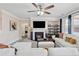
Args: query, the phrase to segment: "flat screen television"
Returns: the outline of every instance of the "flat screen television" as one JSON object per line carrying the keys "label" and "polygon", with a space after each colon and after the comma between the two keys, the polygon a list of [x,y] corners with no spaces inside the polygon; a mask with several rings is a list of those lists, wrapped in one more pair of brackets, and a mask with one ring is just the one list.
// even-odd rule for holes
{"label": "flat screen television", "polygon": [[33,21],[33,28],[45,28],[45,21]]}

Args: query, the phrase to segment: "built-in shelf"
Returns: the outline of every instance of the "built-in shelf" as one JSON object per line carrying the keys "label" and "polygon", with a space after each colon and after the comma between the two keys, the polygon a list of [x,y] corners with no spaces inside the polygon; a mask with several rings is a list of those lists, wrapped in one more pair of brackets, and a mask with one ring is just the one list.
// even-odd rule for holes
{"label": "built-in shelf", "polygon": [[48,26],[47,24],[48,30],[48,34],[54,34],[54,35],[59,33],[60,31],[60,27],[59,23],[60,25],[59,21],[48,21]]}

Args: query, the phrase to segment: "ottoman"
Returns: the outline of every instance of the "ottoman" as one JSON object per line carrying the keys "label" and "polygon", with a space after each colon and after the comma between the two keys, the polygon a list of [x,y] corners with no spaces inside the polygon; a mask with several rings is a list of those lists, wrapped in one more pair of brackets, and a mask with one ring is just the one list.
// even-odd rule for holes
{"label": "ottoman", "polygon": [[38,48],[53,48],[54,46],[54,45],[53,41],[39,41],[38,44]]}

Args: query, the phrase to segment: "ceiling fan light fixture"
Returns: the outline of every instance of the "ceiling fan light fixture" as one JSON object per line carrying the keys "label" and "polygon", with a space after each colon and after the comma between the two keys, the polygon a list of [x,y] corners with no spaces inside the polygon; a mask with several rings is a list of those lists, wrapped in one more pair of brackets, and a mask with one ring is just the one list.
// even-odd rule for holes
{"label": "ceiling fan light fixture", "polygon": [[37,14],[39,15],[43,15],[45,13],[42,11],[38,11]]}

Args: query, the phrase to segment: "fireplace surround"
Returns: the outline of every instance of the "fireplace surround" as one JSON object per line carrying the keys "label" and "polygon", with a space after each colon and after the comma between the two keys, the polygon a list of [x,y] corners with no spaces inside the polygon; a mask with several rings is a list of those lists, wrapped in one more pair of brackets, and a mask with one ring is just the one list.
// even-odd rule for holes
{"label": "fireplace surround", "polygon": [[44,32],[35,32],[35,41],[37,41],[39,39],[44,38]]}

